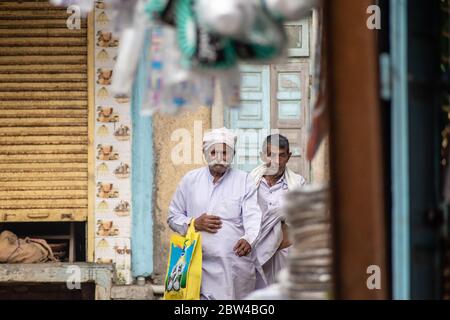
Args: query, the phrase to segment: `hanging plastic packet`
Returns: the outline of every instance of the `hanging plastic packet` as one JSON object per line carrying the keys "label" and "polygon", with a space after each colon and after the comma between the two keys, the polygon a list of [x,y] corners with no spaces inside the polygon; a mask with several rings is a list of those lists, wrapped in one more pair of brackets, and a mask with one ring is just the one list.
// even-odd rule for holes
{"label": "hanging plastic packet", "polygon": [[198,106],[196,98],[194,95],[195,89],[195,84],[189,79],[182,77],[177,79],[173,77],[172,82],[166,83],[168,87],[163,90],[163,107],[161,110],[162,112],[167,113],[173,115],[179,114],[181,111],[185,111],[189,109],[193,109]]}
{"label": "hanging plastic packet", "polygon": [[199,73],[193,69],[188,71],[190,85],[189,88],[190,89],[189,94],[190,100],[186,101],[188,102],[183,108],[184,111],[195,111],[199,106],[212,107],[214,103],[215,99],[215,89],[216,77],[211,74],[207,74]]}
{"label": "hanging plastic packet", "polygon": [[212,107],[214,103],[215,99],[215,92],[216,78],[213,74],[207,73],[198,73],[192,70],[192,78],[195,84],[195,95],[200,105],[208,107]]}
{"label": "hanging plastic packet", "polygon": [[165,63],[163,69],[164,86],[163,87],[163,102],[162,111],[171,114],[177,114],[184,110],[194,110],[201,103],[199,99],[197,90],[196,75],[190,70],[192,69],[184,68],[181,64],[181,52],[178,50],[176,38],[176,30],[170,27],[165,27],[165,32],[164,36],[165,44],[165,55],[164,53]]}
{"label": "hanging plastic packet", "polygon": [[112,93],[118,95],[130,95],[135,78],[136,72],[143,49],[146,32],[148,32],[150,28],[150,24],[147,16],[144,11],[145,0],[140,0],[136,3],[136,7],[131,11],[135,14],[132,19],[133,23],[125,26],[121,33],[117,59],[114,69],[111,90]]}
{"label": "hanging plastic packet", "polygon": [[184,66],[188,68],[203,68],[226,69],[234,67],[237,62],[237,56],[230,38],[221,36],[210,32],[196,20],[195,9],[194,11],[196,0],[176,0],[175,14],[176,20],[178,45],[182,54]]}
{"label": "hanging plastic packet", "polygon": [[164,28],[159,25],[154,25],[151,29],[149,36],[148,46],[145,51],[147,56],[145,59],[146,63],[146,79],[144,96],[142,105],[141,106],[141,115],[146,116],[152,115],[161,109],[162,105],[163,75],[163,68],[164,64],[163,60],[164,54],[163,50]]}
{"label": "hanging plastic packet", "polygon": [[[122,32],[126,28],[130,28],[137,25],[136,20],[138,11],[140,15],[145,15],[144,9],[146,0],[107,0],[108,8],[112,23],[113,32],[118,33]],[[142,4],[138,4],[139,1]]]}
{"label": "hanging plastic packet", "polygon": [[189,70],[183,68],[180,64],[181,55],[176,46],[176,33],[173,28],[161,25],[157,25],[152,29],[149,50],[149,59],[147,71],[147,88],[141,110],[141,114],[145,116],[159,112],[173,115],[177,114],[183,110],[193,109],[199,105],[199,101],[196,95],[196,85],[193,77]]}
{"label": "hanging plastic packet", "polygon": [[248,0],[229,0],[225,1],[221,0],[197,0],[195,6],[197,17],[200,24],[205,26],[211,32],[236,39],[242,38],[245,34],[245,30],[249,29],[253,23],[255,16],[251,8],[248,4]]}
{"label": "hanging plastic packet", "polygon": [[241,74],[238,68],[235,68],[228,70],[217,75],[217,78],[220,84],[221,93],[223,105],[230,108],[239,108],[241,105]]}

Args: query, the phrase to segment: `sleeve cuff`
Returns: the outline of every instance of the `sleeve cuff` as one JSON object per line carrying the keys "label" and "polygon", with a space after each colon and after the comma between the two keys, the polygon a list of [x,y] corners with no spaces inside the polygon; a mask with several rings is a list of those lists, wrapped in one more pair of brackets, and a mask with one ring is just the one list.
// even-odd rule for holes
{"label": "sleeve cuff", "polygon": [[253,249],[253,245],[255,241],[255,239],[254,238],[247,235],[245,235],[242,237],[240,238],[243,239],[247,241],[251,246]]}
{"label": "sleeve cuff", "polygon": [[181,233],[182,235],[186,235],[187,232],[190,225],[190,223],[195,219],[192,217],[184,217],[182,223],[181,228],[182,232]]}

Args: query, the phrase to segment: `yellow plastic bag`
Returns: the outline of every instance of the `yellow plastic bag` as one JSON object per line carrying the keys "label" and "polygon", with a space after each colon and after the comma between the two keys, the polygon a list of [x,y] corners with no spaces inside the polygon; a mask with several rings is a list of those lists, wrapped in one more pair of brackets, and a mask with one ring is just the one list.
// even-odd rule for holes
{"label": "yellow plastic bag", "polygon": [[202,268],[202,257],[201,234],[195,231],[194,224],[192,221],[185,237],[176,234],[171,236],[169,257],[165,283],[165,287],[164,300],[200,300],[200,295]]}

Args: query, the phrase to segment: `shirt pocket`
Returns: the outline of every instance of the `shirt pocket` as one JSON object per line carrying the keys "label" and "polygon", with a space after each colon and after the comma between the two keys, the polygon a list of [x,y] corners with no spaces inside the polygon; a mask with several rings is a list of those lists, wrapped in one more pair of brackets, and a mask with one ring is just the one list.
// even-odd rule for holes
{"label": "shirt pocket", "polygon": [[241,210],[242,212],[241,200],[238,198],[231,198],[227,199],[224,199],[221,206],[220,207],[220,216],[227,220],[240,220],[241,218]]}

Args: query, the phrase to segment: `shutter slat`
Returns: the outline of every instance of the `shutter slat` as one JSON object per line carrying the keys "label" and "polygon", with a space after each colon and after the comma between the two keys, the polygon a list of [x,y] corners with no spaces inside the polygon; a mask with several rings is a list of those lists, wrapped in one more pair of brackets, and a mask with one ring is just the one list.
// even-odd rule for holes
{"label": "shutter slat", "polygon": [[55,163],[51,164],[41,163],[36,163],[30,164],[26,163],[4,164],[0,164],[0,172],[9,171],[25,171],[23,172],[30,171],[62,171],[60,172],[69,171],[85,171],[87,168],[87,163]]}
{"label": "shutter slat", "polygon": [[42,9],[53,10],[61,10],[61,7],[54,6],[49,4],[47,0],[42,2],[38,1],[8,1],[3,0],[0,4],[0,10],[30,10],[39,9],[44,10]]}
{"label": "shutter slat", "polygon": [[40,64],[47,65],[50,60],[52,64],[83,64],[87,63],[87,59],[86,55],[69,55],[47,56],[42,56],[31,55],[27,56],[0,56],[0,65],[17,65],[19,60],[21,65],[31,65]]}
{"label": "shutter slat", "polygon": [[87,190],[87,184],[83,181],[79,181],[73,180],[70,184],[65,181],[28,181],[24,182],[18,181],[11,181],[3,182],[0,186],[0,191],[21,191],[42,190],[46,191],[47,190]]}
{"label": "shutter slat", "polygon": [[87,101],[87,91],[78,91],[80,92],[72,91],[67,92],[65,91],[56,91],[54,92],[29,92],[25,95],[21,92],[1,92],[0,97],[4,100],[23,100],[24,98],[28,99],[45,100],[61,100],[65,99],[70,100],[80,100]]}
{"label": "shutter slat", "polygon": [[76,145],[81,144],[85,144],[89,141],[87,136],[54,136],[49,139],[49,137],[43,136],[31,136],[33,137],[21,136],[16,137],[12,136],[7,137],[0,137],[0,148],[6,145],[21,145],[25,144],[42,145],[51,145],[72,144]]}
{"label": "shutter slat", "polygon": [[87,110],[87,100],[50,100],[46,101],[28,100],[23,99],[19,101],[0,101],[0,109],[64,109],[68,108],[73,109],[83,109]]}
{"label": "shutter slat", "polygon": [[0,56],[22,56],[35,55],[56,56],[79,55],[86,55],[87,51],[87,46],[80,46],[72,47],[69,52],[66,47],[46,47],[36,46],[34,47],[0,47]]}
{"label": "shutter slat", "polygon": [[0,209],[13,209],[17,208],[21,209],[30,208],[34,208],[38,209],[40,208],[44,209],[51,208],[82,208],[87,207],[87,199],[54,199],[33,199],[31,200],[4,200],[0,202]]}
{"label": "shutter slat", "polygon": [[22,74],[24,73],[29,74],[52,73],[72,73],[87,72],[87,67],[85,64],[81,65],[64,65],[52,64],[52,61],[49,61],[49,64],[43,65],[0,65],[0,77],[2,73],[13,73]]}
{"label": "shutter slat", "polygon": [[14,127],[10,128],[6,127],[0,127],[0,136],[11,136],[15,137],[20,136],[52,136],[56,135],[77,136],[81,135],[86,136],[88,130],[87,126],[68,127],[68,126],[51,127],[47,127],[43,126],[44,127]]}
{"label": "shutter slat", "polygon": [[49,190],[15,191],[0,191],[0,200],[16,200],[39,199],[86,199],[86,192],[83,190],[58,190],[56,193],[55,190]]}
{"label": "shutter slat", "polygon": [[87,118],[15,118],[9,119],[11,118],[4,119],[0,118],[0,127],[31,126],[87,126]]}
{"label": "shutter slat", "polygon": [[66,82],[86,82],[87,78],[86,74],[80,73],[72,73],[50,74],[46,74],[40,73],[42,74],[5,74],[0,77],[0,83],[3,82],[45,82],[50,83],[63,81]]}
{"label": "shutter slat", "polygon": [[37,19],[58,19],[65,18],[65,19],[69,18],[71,14],[64,10],[58,9],[60,10],[46,10],[48,9],[42,10],[6,10],[0,9],[0,19],[12,19],[16,20]]}
{"label": "shutter slat", "polygon": [[66,92],[73,91],[82,91],[87,89],[87,82],[78,82],[72,83],[58,82],[52,83],[0,83],[0,92],[3,91],[7,92],[14,91],[20,92],[27,91],[68,91]]}
{"label": "shutter slat", "polygon": [[55,145],[57,146],[49,145],[10,145],[12,146],[5,145],[0,148],[0,154],[26,154],[30,155],[43,154],[63,154],[72,153],[74,154],[87,153],[87,145]]}
{"label": "shutter slat", "polygon": [[86,118],[88,113],[87,110],[79,109],[55,109],[46,110],[38,109],[34,109],[28,110],[30,109],[19,110],[3,110],[0,114],[0,118],[25,118],[42,117],[46,118],[51,117],[56,117],[79,118]]}
{"label": "shutter slat", "polygon": [[[54,18],[52,19],[22,19],[18,20],[10,19],[6,19],[4,20],[0,19],[0,28],[8,28],[15,29],[19,28],[23,29],[38,28],[67,28],[67,18]],[[86,21],[82,19],[80,24],[82,28],[86,28]]]}
{"label": "shutter slat", "polygon": [[86,178],[87,178],[87,172],[54,172],[48,171],[50,172],[36,172],[32,174],[20,172],[14,173],[2,173],[0,177],[0,182],[7,181],[56,181],[66,180],[71,181],[72,179],[76,180],[80,180]]}
{"label": "shutter slat", "polygon": [[27,38],[32,37],[79,37],[86,36],[86,29],[71,29],[67,28],[44,28],[22,29],[0,29],[0,37],[23,37]]}
{"label": "shutter slat", "polygon": [[0,38],[0,46],[15,46],[19,47],[24,46],[26,47],[31,46],[44,46],[42,45],[51,46],[61,46],[65,47],[76,46],[86,46],[86,37],[69,38],[45,37],[33,37],[31,38]]}

